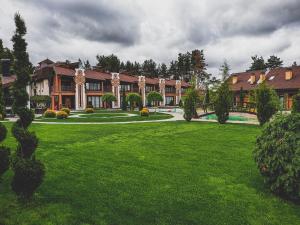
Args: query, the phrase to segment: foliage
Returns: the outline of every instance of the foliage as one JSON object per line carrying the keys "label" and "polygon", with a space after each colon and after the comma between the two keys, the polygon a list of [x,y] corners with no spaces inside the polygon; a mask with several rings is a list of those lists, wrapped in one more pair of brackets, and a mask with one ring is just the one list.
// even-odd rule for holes
{"label": "foliage", "polygon": [[263,129],[262,134],[258,137],[255,150],[254,151],[254,157],[258,167],[266,182],[272,191],[279,195],[283,195],[292,199],[299,199],[300,195],[300,151],[299,147],[300,145],[300,114],[292,114],[288,115],[277,115],[274,120],[268,123]]}
{"label": "foliage", "polygon": [[181,109],[183,107],[183,103],[181,98],[178,105]]}
{"label": "foliage", "polygon": [[257,117],[259,121],[260,125],[262,125],[269,121],[272,116],[279,110],[280,106],[279,99],[275,91],[264,83],[262,83],[256,88],[255,93],[256,97],[256,103]]}
{"label": "foliage", "polygon": [[252,61],[251,65],[248,71],[261,70],[262,70],[266,69],[266,65],[264,60],[262,56],[259,57],[256,55],[251,57]]}
{"label": "foliage", "polygon": [[147,116],[148,118],[149,114],[149,109],[148,108],[144,108],[140,111],[140,115],[143,116]]}
{"label": "foliage", "polygon": [[230,67],[227,61],[225,59],[224,61],[219,70],[220,70],[222,78],[222,81],[224,81],[228,79],[230,75]]}
{"label": "foliage", "polygon": [[44,166],[40,161],[33,159],[16,158],[16,161],[13,162],[14,178],[12,182],[12,189],[16,194],[22,198],[27,199],[31,197],[36,190],[41,184],[43,180],[45,172],[45,170]]}
{"label": "foliage", "polygon": [[120,60],[116,55],[112,54],[107,56],[103,55],[97,55],[96,58],[98,62],[97,61],[97,66],[101,68],[104,72],[119,72],[120,68]]}
{"label": "foliage", "polygon": [[51,110],[49,109],[44,112],[44,117],[47,118],[55,118],[56,116],[56,111],[55,110]]}
{"label": "foliage", "polygon": [[114,101],[117,101],[116,97],[111,93],[107,93],[102,96],[102,101],[110,104]]}
{"label": "foliage", "polygon": [[126,98],[126,101],[130,103],[130,110],[132,111],[134,110],[134,106],[135,104],[139,104],[141,101],[142,100],[140,95],[136,93],[129,93]]}
{"label": "foliage", "polygon": [[299,93],[293,96],[292,110],[292,113],[300,113],[300,93]]}
{"label": "foliage", "polygon": [[94,108],[93,104],[91,103],[93,102],[88,102],[87,106],[85,107],[88,108]]}
{"label": "foliage", "polygon": [[155,106],[159,104],[157,103],[163,101],[163,97],[162,96],[159,92],[154,91],[150,91],[152,92],[149,92],[147,96],[147,100],[150,105],[151,105],[153,101],[154,103]]}
{"label": "foliage", "polygon": [[56,118],[59,119],[67,119],[68,118],[68,114],[64,111],[58,111],[56,114]]}
{"label": "foliage", "polygon": [[[27,108],[27,103],[29,99],[26,88],[30,81],[30,75],[32,71],[32,66],[29,60],[28,54],[26,50],[27,44],[24,38],[27,31],[24,21],[18,13],[15,16],[15,20],[16,30],[12,38],[15,60],[14,69],[17,78],[13,86],[13,92],[14,102],[12,108],[15,113],[19,116],[19,118],[12,128],[13,136],[18,140],[17,153],[14,160],[15,162],[21,162],[26,161],[30,168],[38,168],[44,165],[35,159],[35,150],[37,146],[38,140],[35,134],[27,130],[34,118],[33,112]],[[23,196],[28,198],[31,197],[34,192],[41,182],[32,183],[30,182],[22,182],[26,180],[34,182],[32,179],[36,174],[36,172],[28,167],[19,167],[17,163],[13,166],[14,176],[12,180],[12,187],[16,194],[22,197]],[[40,181],[42,181],[44,173],[41,173]],[[35,188],[30,188],[35,184]]]}
{"label": "foliage", "polygon": [[191,88],[187,90],[185,99],[184,100],[184,116],[185,120],[189,122],[193,117],[197,116],[196,107],[196,105],[198,97],[198,93],[196,89],[195,88]]}
{"label": "foliage", "polygon": [[[1,180],[1,176],[7,171],[9,167],[9,163],[10,149],[4,146],[0,146],[0,178]],[[5,140],[7,134],[7,130],[5,126],[1,123],[0,124],[0,142],[4,141],[4,138]]]}
{"label": "foliage", "polygon": [[218,122],[221,124],[225,124],[229,117],[229,112],[232,105],[232,95],[229,89],[229,87],[228,82],[225,81],[219,88],[217,92],[216,101],[215,99],[214,106],[216,115],[218,118]]}
{"label": "foliage", "polygon": [[274,55],[272,55],[272,57],[271,55],[267,61],[266,66],[266,67],[270,69],[273,69],[279,67],[283,65],[283,61],[278,57]]}
{"label": "foliage", "polygon": [[94,109],[92,108],[86,108],[85,111],[87,113],[94,113]]}
{"label": "foliage", "polygon": [[63,111],[67,113],[69,117],[70,113],[70,109],[68,108],[61,108],[60,112],[61,111]]}
{"label": "foliage", "polygon": [[128,104],[126,100],[126,96],[125,91],[123,91],[122,96],[122,103],[121,107],[123,111],[126,111],[127,110],[127,106]]}

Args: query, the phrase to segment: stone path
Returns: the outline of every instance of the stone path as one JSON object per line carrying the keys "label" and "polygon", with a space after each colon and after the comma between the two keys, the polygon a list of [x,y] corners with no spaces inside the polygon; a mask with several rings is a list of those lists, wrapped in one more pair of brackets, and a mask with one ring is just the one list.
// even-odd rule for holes
{"label": "stone path", "polygon": [[[132,121],[112,122],[52,122],[38,121],[36,120],[32,122],[35,124],[54,124],[52,125],[61,124],[67,124],[71,125],[78,124],[83,125],[100,124],[98,125],[107,124],[117,124],[146,123],[168,122],[177,121],[184,121],[183,114],[182,110],[178,112],[164,112],[173,116],[172,118],[159,120],[138,121]],[[227,121],[227,123],[234,124],[247,124],[256,125],[260,124],[257,121],[253,120],[248,120],[250,121]],[[200,119],[192,119],[193,122],[212,122],[216,123],[218,121],[214,120],[210,120],[202,118],[198,118]],[[5,122],[13,122],[17,120],[17,118],[10,118],[6,121],[2,121]]]}

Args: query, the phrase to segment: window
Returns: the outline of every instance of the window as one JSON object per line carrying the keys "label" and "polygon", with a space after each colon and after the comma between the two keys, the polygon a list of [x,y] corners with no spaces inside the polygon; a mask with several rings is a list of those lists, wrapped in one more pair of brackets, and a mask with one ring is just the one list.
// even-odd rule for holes
{"label": "window", "polygon": [[86,90],[89,91],[100,91],[101,89],[101,87],[100,82],[89,82],[91,83],[86,83]]}
{"label": "window", "polygon": [[131,89],[131,85],[127,84],[129,85],[121,84],[120,87],[121,87],[121,91],[125,91],[129,92]]}
{"label": "window", "polygon": [[88,96],[88,102],[86,103],[91,104],[92,104],[94,108],[100,108],[101,106],[102,101],[100,96]]}
{"label": "window", "polygon": [[146,86],[146,92],[154,91],[154,87],[152,86]]}
{"label": "window", "polygon": [[164,104],[169,105],[174,105],[174,97],[172,96],[167,96],[165,97],[166,103]]}
{"label": "window", "polygon": [[175,93],[175,88],[173,87],[166,87],[165,90],[166,93]]}

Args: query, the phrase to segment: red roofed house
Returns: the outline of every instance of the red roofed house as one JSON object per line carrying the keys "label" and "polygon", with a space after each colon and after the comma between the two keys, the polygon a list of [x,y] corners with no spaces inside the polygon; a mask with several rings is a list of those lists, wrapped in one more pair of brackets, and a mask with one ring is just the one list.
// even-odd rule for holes
{"label": "red roofed house", "polygon": [[106,93],[112,93],[116,96],[117,100],[111,107],[116,108],[120,108],[122,99],[121,95],[123,91],[127,94],[131,92],[139,93],[142,97],[144,107],[147,103],[146,98],[147,93],[151,91],[158,91],[162,94],[164,101],[160,103],[163,106],[172,104],[179,104],[181,96],[189,85],[183,81],[168,80],[155,78],[153,79],[142,76],[134,76],[117,73],[107,73],[101,72],[96,69],[90,70],[86,70],[78,68],[78,63],[66,63],[54,62],[48,59],[47,59],[39,63],[35,70],[33,77],[33,83],[31,89],[31,96],[38,95],[46,95],[51,96],[51,109],[59,109],[63,107],[67,107],[73,109],[85,109],[88,104],[92,104],[95,108],[108,107],[102,101],[102,96]]}
{"label": "red roofed house", "polygon": [[244,100],[245,103],[249,102],[249,92],[257,87],[260,82],[265,82],[274,89],[275,89],[280,99],[282,107],[286,110],[290,110],[292,106],[292,98],[300,89],[300,66],[294,66],[290,67],[281,67],[269,70],[270,71],[264,71],[262,70],[245,72],[232,74],[230,78],[230,85],[231,89],[234,93],[235,99],[235,103],[239,103],[239,96],[241,87],[247,94]]}

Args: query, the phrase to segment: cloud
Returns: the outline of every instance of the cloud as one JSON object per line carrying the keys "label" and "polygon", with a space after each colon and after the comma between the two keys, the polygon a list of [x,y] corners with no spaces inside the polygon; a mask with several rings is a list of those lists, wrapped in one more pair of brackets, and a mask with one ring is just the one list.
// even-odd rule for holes
{"label": "cloud", "polygon": [[27,39],[31,62],[36,63],[47,57],[56,60],[66,60],[88,59],[94,64],[96,54],[116,54],[123,60],[136,60],[141,62],[146,59],[151,58],[158,62],[163,62],[167,63],[176,58],[178,53],[199,49],[203,49],[207,60],[208,71],[216,75],[222,62],[226,58],[234,73],[249,68],[251,56],[256,54],[261,55],[265,58],[274,54],[282,58],[286,66],[295,61],[300,62],[300,44],[298,38],[300,34],[300,0],[254,0],[250,1],[238,0],[219,1],[215,0],[130,0],[33,0],[29,1],[15,0],[0,0],[1,7],[0,36],[4,41],[5,45],[11,47],[10,39],[14,30],[13,15],[18,10],[24,18],[28,29]]}

